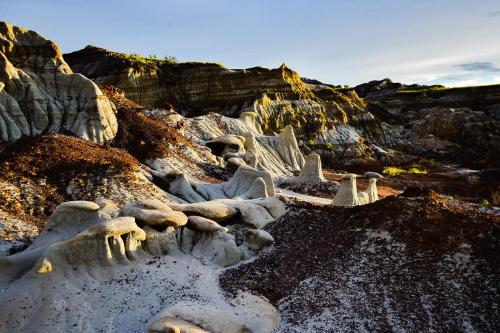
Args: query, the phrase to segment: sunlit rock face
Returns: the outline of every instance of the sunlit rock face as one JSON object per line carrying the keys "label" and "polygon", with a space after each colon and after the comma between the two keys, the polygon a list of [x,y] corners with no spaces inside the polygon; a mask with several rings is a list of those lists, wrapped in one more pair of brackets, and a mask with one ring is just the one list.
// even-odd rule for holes
{"label": "sunlit rock face", "polygon": [[32,136],[43,133],[69,132],[82,138],[102,143],[113,138],[117,131],[117,122],[115,116],[115,107],[101,92],[99,88],[90,80],[80,74],[74,74],[62,57],[60,50],[56,44],[33,31],[28,30],[0,21],[0,143],[17,140],[24,136]]}
{"label": "sunlit rock face", "polygon": [[228,69],[218,63],[174,63],[166,61],[149,59],[137,60],[127,55],[92,46],[88,46],[81,50],[65,55],[72,69],[87,76],[102,85],[112,85],[123,89],[129,98],[145,106],[153,107],[161,105],[166,102],[171,103],[180,111],[192,115],[206,113],[213,111],[238,112],[245,103],[250,102],[265,92],[273,92],[287,94],[296,98],[302,96],[312,96],[311,92],[303,83],[298,74],[284,65],[276,69],[269,69],[258,67],[248,69],[236,70]]}

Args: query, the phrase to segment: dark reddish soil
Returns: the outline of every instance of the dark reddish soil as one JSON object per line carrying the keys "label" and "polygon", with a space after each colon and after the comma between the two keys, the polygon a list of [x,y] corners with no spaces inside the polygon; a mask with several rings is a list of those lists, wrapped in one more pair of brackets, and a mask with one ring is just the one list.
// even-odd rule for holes
{"label": "dark reddish soil", "polygon": [[125,173],[139,168],[139,164],[137,160],[122,150],[103,146],[77,138],[63,135],[44,135],[36,137],[23,139],[15,143],[0,155],[0,179],[17,187],[24,193],[23,186],[28,185],[36,195],[36,202],[31,203],[25,202],[19,202],[13,198],[11,194],[4,189],[0,189],[0,200],[3,210],[19,218],[35,223],[39,228],[58,204],[66,200],[66,187],[72,178],[80,174]]}
{"label": "dark reddish soil", "polygon": [[[496,331],[500,329],[499,285],[500,273],[500,217],[474,208],[465,208],[447,200],[431,191],[411,188],[399,197],[392,196],[372,204],[350,208],[317,206],[309,204],[291,204],[289,213],[267,228],[275,240],[274,248],[254,261],[226,271],[220,278],[220,284],[230,295],[244,289],[266,297],[282,311],[284,322],[303,329],[306,321],[326,309],[335,313],[348,312],[347,317],[333,323],[333,327],[355,324],[353,318],[370,320],[367,330],[384,331],[395,329],[389,325],[387,309],[381,306],[388,297],[393,307],[393,314],[403,327],[416,331],[428,331],[431,327],[439,331],[462,330],[461,319],[466,317],[479,331]],[[468,247],[473,263],[470,273],[466,269],[454,271],[443,263],[461,250],[465,243]],[[423,296],[432,298],[434,324],[430,324],[420,301]],[[367,237],[369,230],[389,233],[390,240]],[[346,307],[344,302],[347,298],[352,305]],[[409,327],[404,326],[404,320],[410,320]],[[308,288],[311,279],[318,281]],[[454,280],[458,281],[455,287],[449,287]],[[354,331],[360,328],[348,326]]]}

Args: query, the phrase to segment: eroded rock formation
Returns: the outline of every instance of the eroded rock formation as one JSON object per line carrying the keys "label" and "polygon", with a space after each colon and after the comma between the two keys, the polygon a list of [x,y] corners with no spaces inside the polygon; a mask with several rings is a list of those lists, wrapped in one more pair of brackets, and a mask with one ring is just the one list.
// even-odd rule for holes
{"label": "eroded rock formation", "polygon": [[167,61],[133,56],[89,46],[84,49],[64,55],[74,70],[87,76],[102,85],[112,85],[123,89],[127,97],[147,107],[164,107],[171,104],[179,113],[190,116],[198,116],[212,112],[237,117],[246,112],[254,113],[264,133],[269,134],[280,131],[288,125],[294,127],[301,141],[312,141],[320,153],[327,144],[334,144],[336,149],[328,151],[344,157],[345,149],[337,149],[344,145],[351,147],[349,158],[362,157],[380,158],[371,144],[367,144],[366,139],[377,145],[395,144],[393,138],[380,121],[367,110],[365,104],[352,89],[339,89],[323,84],[311,84],[303,82],[298,73],[284,65],[274,69],[267,69],[259,67],[247,69],[228,69],[219,64],[195,63],[174,63]]}
{"label": "eroded rock formation", "polygon": [[[249,230],[244,243],[238,246],[233,235],[228,230],[209,218],[213,217],[212,209],[216,209],[218,203],[205,202],[206,209],[192,209],[187,205],[168,204],[157,200],[142,200],[129,203],[120,208],[109,202],[100,205],[86,201],[67,202],[60,205],[50,218],[45,230],[28,249],[12,256],[0,257],[0,289],[5,290],[1,294],[0,329],[11,332],[29,332],[41,329],[52,330],[66,330],[77,325],[86,330],[100,330],[111,318],[116,329],[137,330],[145,317],[150,322],[149,331],[164,331],[169,329],[196,328],[203,331],[257,332],[271,332],[277,326],[279,317],[275,309],[265,299],[245,293],[232,300],[227,300],[218,289],[212,273],[217,275],[222,267],[234,265],[273,244],[273,238],[264,231]],[[109,304],[124,300],[122,292],[106,287],[125,277],[127,283],[140,277],[142,282],[131,287],[138,291],[134,297],[149,293],[157,314],[154,319],[150,310],[140,312],[133,306],[122,306],[120,311]],[[247,210],[242,206],[230,208],[216,211],[224,221],[240,212],[244,222],[248,222]],[[164,282],[164,276],[170,276],[168,292],[152,292],[151,287]],[[99,293],[106,298],[106,306],[97,312],[93,309]],[[150,273],[149,264],[159,261],[156,272]],[[274,209],[275,219],[284,214]],[[69,306],[72,315],[63,316]],[[66,307],[53,306],[63,301]]]}
{"label": "eroded rock formation", "polygon": [[62,57],[61,53],[57,45],[33,31],[28,30],[0,21],[0,144],[17,140],[24,136],[32,136],[44,133],[70,132],[82,138],[102,143],[113,138],[117,131],[117,122],[115,116],[115,107],[101,92],[95,83],[80,74],[74,74]]}

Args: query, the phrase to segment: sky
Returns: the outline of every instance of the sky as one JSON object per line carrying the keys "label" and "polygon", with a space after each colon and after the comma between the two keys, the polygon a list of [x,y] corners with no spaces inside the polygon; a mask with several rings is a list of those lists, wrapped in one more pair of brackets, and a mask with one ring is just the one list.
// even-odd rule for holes
{"label": "sky", "polygon": [[303,76],[334,84],[355,85],[377,79],[390,78],[394,81],[406,83],[441,84],[448,86],[461,86],[500,83],[500,0],[494,0],[281,0],[77,0],[0,0],[0,19],[38,32],[57,43],[64,52],[76,51],[90,44],[116,51],[146,55],[150,54],[175,56],[179,61],[212,61],[221,63],[230,68],[245,68],[257,66],[275,68],[285,63]]}

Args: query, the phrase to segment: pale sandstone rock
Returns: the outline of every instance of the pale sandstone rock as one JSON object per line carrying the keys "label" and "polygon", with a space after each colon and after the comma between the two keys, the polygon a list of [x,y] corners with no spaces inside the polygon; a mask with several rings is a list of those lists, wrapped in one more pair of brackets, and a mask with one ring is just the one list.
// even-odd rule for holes
{"label": "pale sandstone rock", "polygon": [[165,316],[157,319],[152,323],[148,327],[147,331],[153,333],[211,333],[183,319],[173,316]]}
{"label": "pale sandstone rock", "polygon": [[174,316],[195,324],[210,332],[253,333],[271,333],[278,325],[280,318],[278,311],[264,298],[248,293],[240,293],[231,302],[231,307],[220,305],[208,305],[201,303],[191,303],[184,301],[178,303],[166,309],[156,317],[158,318]]}
{"label": "pale sandstone rock", "polygon": [[221,231],[226,232],[229,230],[226,228],[221,226],[216,222],[212,220],[199,216],[190,216],[188,219],[188,227],[196,231],[203,232],[219,232]]}
{"label": "pale sandstone rock", "polygon": [[10,282],[28,270],[33,267],[43,253],[50,245],[59,241],[66,240],[71,238],[80,232],[93,225],[107,218],[98,211],[100,207],[96,203],[85,201],[72,201],[60,204],[56,209],[49,219],[45,229],[35,241],[25,250],[19,253],[10,256],[0,257],[0,268],[2,272],[0,275],[0,284]]}
{"label": "pale sandstone rock", "polygon": [[356,174],[346,174],[340,184],[340,187],[336,195],[333,199],[331,204],[335,206],[345,206],[350,207],[359,205],[359,201],[358,196],[356,184]]}
{"label": "pale sandstone rock", "polygon": [[231,207],[220,202],[208,201],[210,202],[200,202],[188,204],[169,204],[174,210],[181,211],[189,215],[193,214],[197,214],[209,219],[219,222],[225,221],[237,214],[237,210]]}
{"label": "pale sandstone rock", "polygon": [[115,219],[103,221],[92,226],[70,239],[62,242],[55,243],[48,248],[34,270],[40,274],[49,273],[56,269],[67,269],[67,266],[88,265],[110,265],[129,262],[127,261],[134,259],[138,256],[137,249],[142,250],[140,243],[146,239],[146,233],[136,225],[133,217],[120,217]]}
{"label": "pale sandstone rock", "polygon": [[303,156],[300,152],[293,128],[291,125],[287,125],[278,136],[280,139],[276,148],[277,152],[282,156],[286,163],[287,163],[296,169],[301,169],[305,162]]}
{"label": "pale sandstone rock", "polygon": [[244,147],[245,137],[239,136],[232,134],[228,134],[215,138],[205,143],[212,151],[212,153],[218,156],[223,156],[227,153],[235,152],[239,152],[244,153],[245,151]]}
{"label": "pale sandstone rock", "polygon": [[306,156],[304,165],[299,176],[293,179],[294,182],[308,184],[315,184],[327,181],[323,175],[320,155],[316,154],[317,153],[313,153],[307,156]]}
{"label": "pale sandstone rock", "polygon": [[250,195],[252,191],[259,190],[262,195],[264,194],[261,189],[253,188],[255,179],[260,178],[264,181],[267,195],[272,196],[276,195],[272,177],[269,172],[256,170],[248,166],[240,166],[230,180],[222,184],[208,184],[191,181],[184,175],[178,175],[170,183],[169,192],[174,195],[188,202],[196,202],[230,198],[237,198],[246,194]]}
{"label": "pale sandstone rock", "polygon": [[241,214],[241,218],[244,223],[251,225],[255,228],[260,229],[266,226],[266,225],[275,221],[286,213],[286,206],[278,199],[274,197],[268,197],[264,198],[260,198],[247,200],[221,199],[216,202],[221,202],[236,209]]}
{"label": "pale sandstone rock", "polygon": [[372,172],[368,171],[370,172],[365,172],[364,175],[367,179],[370,179],[375,178],[380,179],[385,178],[382,175],[376,172]]}
{"label": "pale sandstone rock", "polygon": [[262,177],[260,177],[255,179],[252,183],[250,187],[246,192],[238,197],[244,200],[247,199],[254,199],[258,198],[267,197],[269,196],[267,192],[267,187],[266,183]]}
{"label": "pale sandstone rock", "polygon": [[151,209],[168,211],[172,211],[171,207],[168,204],[156,199],[143,199],[135,202],[136,205],[142,208],[147,209]]}
{"label": "pale sandstone rock", "polygon": [[140,204],[132,203],[126,205],[122,207],[122,211],[123,215],[127,216],[131,216],[135,218],[139,221],[143,222],[149,225],[168,226],[182,226],[186,224],[188,219],[184,213],[178,211],[153,209],[149,209],[141,208]]}
{"label": "pale sandstone rock", "polygon": [[[194,215],[189,219],[197,226],[197,231],[175,227],[167,227],[161,232],[146,225],[142,228],[138,227],[132,216],[109,219],[110,215],[99,212],[99,205],[88,202],[68,202],[57,208],[50,225],[56,230],[44,230],[43,236],[52,231],[61,236],[58,241],[50,243],[31,270],[12,284],[0,297],[0,301],[8,305],[0,308],[0,316],[7,319],[0,322],[0,330],[31,332],[41,325],[50,327],[51,331],[64,331],[75,324],[81,325],[81,318],[97,320],[85,324],[86,329],[101,330],[105,318],[112,318],[120,328],[134,327],[133,331],[137,330],[136,321],[147,313],[136,315],[137,309],[128,308],[126,316],[107,307],[102,307],[96,313],[93,306],[103,299],[93,293],[81,292],[75,294],[74,290],[98,290],[99,295],[108,299],[112,303],[124,300],[121,289],[113,287],[115,278],[140,279],[141,283],[129,285],[134,298],[156,303],[156,292],[150,293],[159,282],[167,279],[173,296],[181,292],[195,293],[198,297],[185,303],[194,311],[182,312],[179,303],[151,321],[150,331],[168,332],[199,327],[203,331],[240,332],[271,332],[277,325],[279,318],[276,310],[265,299],[255,298],[250,294],[234,299],[230,304],[217,288],[216,270],[211,262],[226,267],[238,264],[243,258],[243,251],[236,245],[234,237],[213,221]],[[260,232],[254,243],[261,247],[269,237]],[[160,208],[159,203],[152,204],[143,201],[141,207]],[[166,317],[168,311],[177,312],[172,315],[180,321],[173,321]],[[197,300],[202,300],[205,311],[198,311]],[[75,223],[85,226],[83,231],[76,233]],[[165,264],[150,266],[153,260],[161,260]],[[69,306],[71,310],[71,316],[61,315]],[[78,217],[70,222],[63,217]],[[135,202],[135,208],[140,208],[141,203]],[[160,259],[170,256],[175,260]],[[37,323],[30,321],[36,316]],[[64,304],[63,309],[55,304]],[[164,213],[175,213],[164,209]],[[45,242],[51,238],[45,235]],[[275,209],[268,210],[276,214]],[[133,264],[132,268],[124,267]],[[8,285],[0,285],[2,289]]]}

